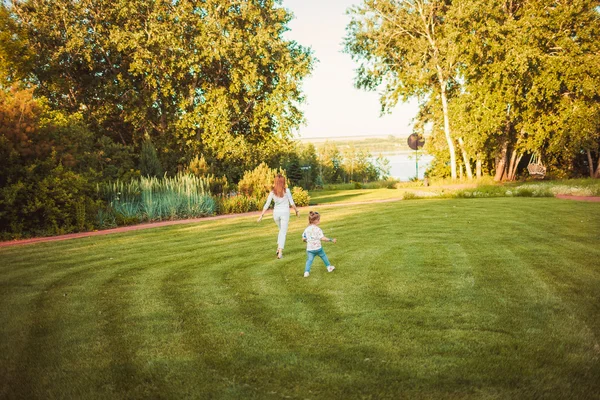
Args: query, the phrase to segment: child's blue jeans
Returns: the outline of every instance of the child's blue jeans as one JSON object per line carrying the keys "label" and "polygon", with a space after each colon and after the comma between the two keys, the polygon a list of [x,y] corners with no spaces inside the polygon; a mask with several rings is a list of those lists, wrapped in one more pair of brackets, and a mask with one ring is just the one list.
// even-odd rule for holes
{"label": "child's blue jeans", "polygon": [[314,259],[318,255],[323,261],[326,267],[330,267],[330,263],[322,247],[320,249],[316,250],[307,250],[307,259],[306,263],[305,272],[310,272],[311,267]]}

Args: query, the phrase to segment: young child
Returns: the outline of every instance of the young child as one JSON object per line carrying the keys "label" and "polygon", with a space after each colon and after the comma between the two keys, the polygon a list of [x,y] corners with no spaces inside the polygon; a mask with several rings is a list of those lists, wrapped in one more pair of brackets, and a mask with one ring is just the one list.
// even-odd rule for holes
{"label": "young child", "polygon": [[321,241],[326,241],[336,243],[336,238],[332,239],[325,237],[322,230],[318,226],[320,223],[320,216],[318,212],[309,211],[309,225],[305,230],[302,236],[303,241],[307,243],[307,260],[304,274],[304,278],[309,277],[311,266],[315,257],[318,256],[322,259],[329,273],[331,272],[336,268],[331,265],[321,245]]}

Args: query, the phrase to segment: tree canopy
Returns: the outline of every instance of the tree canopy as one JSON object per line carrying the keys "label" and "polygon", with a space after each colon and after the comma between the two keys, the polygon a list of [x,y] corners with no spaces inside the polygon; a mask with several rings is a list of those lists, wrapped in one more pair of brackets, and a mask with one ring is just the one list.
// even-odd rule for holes
{"label": "tree canopy", "polygon": [[[592,176],[600,176],[600,126],[599,122],[600,86],[600,2],[591,0],[561,1],[525,0],[364,0],[362,4],[349,10],[352,19],[347,29],[346,50],[360,63],[356,76],[356,86],[372,90],[382,88],[381,100],[383,109],[387,110],[411,96],[418,96],[423,99],[419,116],[421,124],[431,122],[434,139],[430,140],[429,150],[450,163],[449,174],[456,179],[455,164],[460,164],[470,178],[473,163],[480,175],[482,168],[494,172],[497,179],[514,179],[522,156],[539,155],[557,177],[572,175],[579,164],[586,164]],[[454,155],[455,147],[461,150],[462,159],[458,161]],[[599,166],[594,170],[594,153]]]}
{"label": "tree canopy", "polygon": [[[13,72],[11,79],[22,79],[36,87],[36,95],[46,97],[52,106],[67,112],[81,112],[93,131],[126,145],[132,145],[139,149],[145,139],[153,140],[164,166],[173,171],[178,164],[187,164],[195,155],[202,154],[223,169],[228,165],[251,167],[273,156],[278,145],[291,137],[291,130],[303,121],[298,105],[303,99],[299,83],[310,71],[313,60],[309,49],[282,38],[292,15],[275,0],[230,1],[218,0],[197,1],[93,0],[11,0],[1,6],[0,16],[3,33],[0,37],[1,57]],[[240,177],[240,170],[226,172]]]}

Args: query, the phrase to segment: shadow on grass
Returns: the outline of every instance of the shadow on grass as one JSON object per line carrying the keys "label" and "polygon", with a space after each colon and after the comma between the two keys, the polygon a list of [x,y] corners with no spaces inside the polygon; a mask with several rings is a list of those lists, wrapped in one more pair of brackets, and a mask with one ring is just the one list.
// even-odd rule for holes
{"label": "shadow on grass", "polygon": [[354,198],[361,195],[361,193],[349,193],[345,194],[340,194],[331,196],[327,196],[315,198],[310,201],[309,205],[312,205],[327,204]]}

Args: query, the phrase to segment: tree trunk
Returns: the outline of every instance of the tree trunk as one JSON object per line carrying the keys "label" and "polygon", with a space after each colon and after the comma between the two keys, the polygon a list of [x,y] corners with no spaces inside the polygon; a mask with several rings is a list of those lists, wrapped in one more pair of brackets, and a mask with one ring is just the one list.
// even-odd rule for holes
{"label": "tree trunk", "polygon": [[508,143],[508,139],[506,138],[502,145],[501,152],[496,158],[496,171],[494,179],[497,182],[502,180],[505,172],[506,163],[507,157]]}
{"label": "tree trunk", "polygon": [[445,135],[449,150],[450,155],[451,169],[451,176],[452,180],[457,180],[456,157],[454,144],[451,136],[449,120],[448,104],[446,92],[446,80],[443,79],[443,75],[440,67],[438,65],[438,75],[441,92],[441,97],[443,110],[444,124],[444,129]]}
{"label": "tree trunk", "polygon": [[476,165],[476,178],[478,179],[482,177],[482,167],[481,154],[477,154]]}
{"label": "tree trunk", "polygon": [[519,164],[523,156],[523,154],[522,154],[517,157],[517,155],[516,151],[513,151],[513,155],[516,159],[517,160],[511,159],[511,166],[509,169],[509,175],[508,179],[513,182],[516,178],[516,172]]}
{"label": "tree trunk", "polygon": [[473,179],[472,169],[470,163],[470,158],[467,153],[464,146],[464,142],[462,138],[460,137],[459,136],[458,140],[462,155],[466,173],[468,179],[471,180]]}
{"label": "tree trunk", "polygon": [[510,109],[510,105],[508,105],[507,112],[507,117],[505,129],[505,134],[503,140],[501,152],[496,158],[496,173],[494,179],[496,181],[501,181],[506,174],[506,167],[508,147],[510,139],[510,129],[511,125],[509,117]]}
{"label": "tree trunk", "polygon": [[592,155],[590,150],[588,148],[587,150],[587,154],[589,169],[589,173],[591,178],[594,178],[596,174],[595,175],[594,168],[594,164]]}
{"label": "tree trunk", "polygon": [[514,180],[513,179],[512,173],[515,162],[516,156],[516,150],[513,150],[511,153],[509,165],[507,172],[507,176],[506,179],[510,181]]}
{"label": "tree trunk", "polygon": [[598,162],[595,174],[595,178],[599,178],[600,180],[600,150],[599,153]]}

